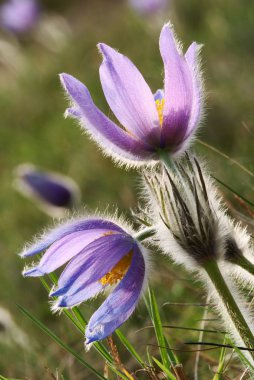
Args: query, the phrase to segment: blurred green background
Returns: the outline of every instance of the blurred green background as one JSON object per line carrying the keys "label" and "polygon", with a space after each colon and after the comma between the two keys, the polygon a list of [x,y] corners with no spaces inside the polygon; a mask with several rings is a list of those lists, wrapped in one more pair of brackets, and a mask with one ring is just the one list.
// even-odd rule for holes
{"label": "blurred green background", "polygon": [[[0,373],[6,376],[25,379],[52,379],[52,373],[64,374],[65,379],[93,379],[91,375],[83,369],[46,337],[21,314],[16,305],[21,303],[84,356],[83,337],[76,333],[64,317],[52,316],[48,308],[47,295],[40,282],[35,279],[22,279],[21,272],[24,264],[17,255],[25,243],[52,221],[31,203],[12,188],[13,169],[20,163],[30,162],[44,169],[56,171],[71,176],[81,187],[84,210],[105,210],[108,204],[113,211],[115,207],[129,215],[129,209],[137,204],[138,175],[133,171],[126,172],[116,167],[109,158],[104,158],[97,146],[81,133],[73,120],[62,118],[67,102],[59,83],[58,74],[62,72],[70,73],[85,83],[90,90],[96,104],[107,114],[111,115],[100,85],[98,71],[101,59],[95,45],[102,41],[118,49],[132,60],[143,74],[153,91],[162,87],[163,69],[158,47],[158,39],[161,26],[169,20],[173,23],[178,36],[186,49],[193,40],[203,43],[202,58],[207,98],[206,117],[204,125],[199,132],[199,138],[219,149],[253,171],[254,106],[253,102],[254,74],[254,2],[234,0],[229,1],[209,0],[202,2],[195,0],[170,0],[167,8],[161,15],[139,16],[123,1],[118,0],[68,1],[42,1],[42,15],[44,24],[21,38],[17,38],[1,30],[0,38],[0,179],[0,245],[1,267],[0,305],[11,313],[16,323],[26,334],[26,348],[0,340]],[[202,310],[193,307],[161,306],[166,302],[203,302],[201,288],[183,272],[155,254],[153,259],[156,263],[152,276],[164,323],[188,326],[198,325],[198,321],[202,316]],[[253,201],[253,177],[248,175],[214,152],[197,144],[197,148],[208,161],[215,175],[245,197]],[[144,353],[147,343],[155,343],[149,329],[137,332],[138,329],[150,324],[142,301],[133,318],[124,325],[123,329],[137,349]],[[192,379],[193,354],[181,353],[183,358]],[[85,357],[98,368],[104,368],[92,351]],[[90,302],[82,308],[88,318],[95,308],[95,302]],[[203,369],[211,372],[214,358],[204,358]],[[240,206],[232,194],[221,187],[229,203]],[[174,329],[174,344],[180,347],[184,337]],[[129,356],[123,351],[123,360],[132,370],[133,362],[128,362]],[[156,354],[156,347],[150,347],[151,353]],[[0,329],[0,336],[6,333]]]}

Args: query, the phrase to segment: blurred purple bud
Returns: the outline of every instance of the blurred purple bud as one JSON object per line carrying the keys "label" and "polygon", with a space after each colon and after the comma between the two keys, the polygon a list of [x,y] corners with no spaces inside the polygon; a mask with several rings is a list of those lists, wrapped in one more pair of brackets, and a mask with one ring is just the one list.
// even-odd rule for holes
{"label": "blurred purple bud", "polygon": [[141,14],[147,14],[147,15],[151,14],[156,13],[166,8],[168,1],[169,0],[129,0],[129,3],[134,10]]}
{"label": "blurred purple bud", "polygon": [[80,198],[80,191],[76,183],[70,178],[57,173],[39,171],[33,164],[21,164],[16,169],[14,185],[17,190],[27,197],[35,200],[41,209],[52,216],[62,216],[66,209],[71,209],[77,204]]}
{"label": "blurred purple bud", "polygon": [[38,2],[35,0],[9,0],[4,3],[0,8],[0,26],[9,31],[13,33],[20,34],[24,33],[31,29],[38,21],[40,12]]}

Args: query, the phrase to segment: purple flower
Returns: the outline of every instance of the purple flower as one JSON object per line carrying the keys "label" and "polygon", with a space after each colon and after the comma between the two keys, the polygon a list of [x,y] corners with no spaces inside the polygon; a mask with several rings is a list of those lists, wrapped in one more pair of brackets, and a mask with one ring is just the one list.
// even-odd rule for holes
{"label": "purple flower", "polygon": [[23,33],[31,29],[35,25],[38,20],[39,16],[39,8],[38,4],[36,0],[9,0],[0,7],[0,25],[4,28],[14,33]]}
{"label": "purple flower", "polygon": [[129,0],[129,3],[138,13],[143,14],[151,14],[156,13],[162,10],[166,7],[167,3],[167,0]]}
{"label": "purple flower", "polygon": [[54,271],[68,262],[58,281],[57,288],[52,291],[50,295],[58,298],[53,308],[55,310],[67,307],[72,307],[95,296],[112,285],[116,286],[111,293],[91,318],[86,329],[86,344],[103,339],[109,335],[129,318],[135,308],[144,285],[146,272],[145,255],[146,251],[125,229],[110,221],[97,218],[88,218],[74,221],[64,224],[45,235],[37,242],[22,253],[22,257],[32,256],[42,251],[46,251],[37,266],[25,270],[24,276],[41,276]]}
{"label": "purple flower", "polygon": [[80,192],[76,183],[70,178],[57,173],[41,171],[31,164],[22,164],[17,167],[15,175],[16,175],[14,184],[17,190],[19,191],[24,195],[36,201],[40,208],[52,216],[62,216],[66,209],[71,209],[79,202],[80,196]]}
{"label": "purple flower", "polygon": [[162,152],[167,152],[172,156],[182,153],[188,145],[200,121],[202,113],[202,83],[199,68],[198,54],[201,46],[193,42],[183,57],[175,38],[171,26],[167,24],[162,29],[160,37],[160,49],[164,64],[165,77],[164,84],[164,90],[159,90],[153,95],[147,83],[139,71],[129,59],[105,44],[99,44],[99,48],[103,56],[103,60],[100,70],[100,77],[103,90],[109,106],[123,127],[119,127],[96,107],[87,88],[75,78],[67,74],[61,74],[61,81],[72,103],[72,107],[66,110],[66,115],[78,119],[81,125],[102,148],[108,154],[121,163],[127,163],[133,165],[141,164],[145,161],[159,160]]}

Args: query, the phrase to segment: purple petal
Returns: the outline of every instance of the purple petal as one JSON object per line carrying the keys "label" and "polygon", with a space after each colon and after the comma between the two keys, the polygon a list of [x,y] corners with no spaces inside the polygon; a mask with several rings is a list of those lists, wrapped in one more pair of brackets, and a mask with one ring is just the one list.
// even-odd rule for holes
{"label": "purple petal", "polygon": [[109,335],[125,322],[130,316],[134,310],[138,301],[143,285],[145,274],[145,263],[142,254],[137,246],[135,246],[134,253],[130,268],[124,278],[97,311],[92,316],[87,326],[86,333],[86,343],[88,344],[94,341],[103,339]]}
{"label": "purple petal", "polygon": [[128,159],[134,160],[139,159],[141,160],[151,155],[153,148],[145,142],[134,138],[128,133],[119,127],[103,114],[95,105],[87,88],[79,81],[73,77],[67,74],[61,74],[60,77],[62,83],[69,96],[74,103],[74,107],[68,110],[68,114],[79,118],[83,128],[87,130],[98,144],[102,146],[107,151],[111,150],[115,153]]}
{"label": "purple petal", "polygon": [[96,281],[90,285],[83,288],[71,295],[67,294],[61,297],[60,296],[56,305],[56,308],[68,307],[72,307],[81,303],[91,298],[92,298],[102,291],[104,287],[103,286],[100,282]]}
{"label": "purple petal", "polygon": [[162,145],[166,145],[168,147],[172,146],[172,149],[182,142],[187,130],[192,107],[192,100],[193,94],[191,73],[184,57],[178,52],[173,33],[169,25],[165,25],[162,30],[160,37],[160,51],[164,62],[165,80],[165,103],[163,115],[162,138]]}
{"label": "purple petal", "polygon": [[154,145],[155,142],[159,143],[160,129],[159,119],[152,92],[140,72],[130,60],[110,47],[104,44],[98,44],[104,58],[100,68],[100,78],[105,96],[110,107],[120,122],[133,136],[138,138],[142,141],[148,142]]}
{"label": "purple petal", "polygon": [[193,42],[188,49],[185,55],[185,58],[192,76],[193,88],[193,102],[191,114],[187,134],[190,135],[195,128],[199,125],[200,119],[202,115],[202,102],[203,104],[202,97],[202,80],[200,72],[199,63],[199,55],[202,45],[195,42]]}
{"label": "purple petal", "polygon": [[79,219],[74,221],[63,224],[56,228],[45,234],[35,243],[25,249],[21,254],[22,257],[32,256],[48,248],[51,244],[69,234],[76,232],[95,229],[99,229],[111,231],[111,230],[123,233],[124,231],[119,227],[115,224],[109,221],[100,219]]}
{"label": "purple petal", "polygon": [[45,253],[37,266],[25,272],[23,276],[31,276],[35,277],[44,275],[44,274],[52,272],[80,253],[86,246],[103,236],[103,234],[108,233],[108,230],[96,229],[84,231],[71,233],[54,243],[52,245]]}
{"label": "purple petal", "polygon": [[57,296],[65,294],[73,294],[94,282],[100,280],[105,275],[127,254],[131,251],[134,243],[132,238],[128,235],[115,234],[102,237],[93,242],[88,246],[76,257],[69,263],[61,275],[58,281],[58,289],[51,294],[51,296]]}
{"label": "purple petal", "polygon": [[75,118],[80,119],[82,118],[82,114],[81,110],[74,107],[69,107],[71,108],[67,108],[65,112],[65,117],[71,117]]}

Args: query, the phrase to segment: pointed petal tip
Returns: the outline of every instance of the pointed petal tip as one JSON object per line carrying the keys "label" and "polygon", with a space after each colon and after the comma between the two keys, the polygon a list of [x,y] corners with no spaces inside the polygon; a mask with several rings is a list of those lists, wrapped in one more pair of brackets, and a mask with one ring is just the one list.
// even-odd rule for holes
{"label": "pointed petal tip", "polygon": [[68,92],[72,90],[77,86],[80,85],[85,86],[80,81],[73,76],[69,74],[65,73],[60,73],[62,74],[59,74],[60,81],[64,89]]}
{"label": "pointed petal tip", "polygon": [[93,342],[90,342],[89,339],[86,339],[85,343],[84,344],[86,352],[88,352],[91,348],[93,346]]}
{"label": "pointed petal tip", "polygon": [[86,334],[85,347],[88,347],[89,350],[90,348],[94,342],[98,341],[96,340],[100,340],[96,335],[90,334],[90,335],[89,337],[87,333]]}
{"label": "pointed petal tip", "polygon": [[25,246],[22,252],[18,254],[22,259],[25,258],[36,255],[37,254],[41,252],[46,248],[44,247],[40,247],[40,246],[39,242],[37,245],[36,243],[34,244]]}
{"label": "pointed petal tip", "polygon": [[67,73],[63,72],[58,74],[60,79],[64,79],[66,76],[66,78],[71,77],[71,75]]}
{"label": "pointed petal tip", "polygon": [[161,30],[161,34],[167,32],[173,33],[174,32],[174,28],[172,23],[169,21],[168,22],[164,24]]}
{"label": "pointed petal tip", "polygon": [[112,61],[112,58],[113,60],[115,54],[120,56],[123,55],[116,50],[110,46],[104,43],[99,43],[97,46],[99,50],[103,57],[103,60],[106,61]]}
{"label": "pointed petal tip", "polygon": [[65,308],[69,306],[67,304],[64,297],[60,297],[56,303],[55,303],[54,307],[57,312],[60,308]]}
{"label": "pointed petal tip", "polygon": [[69,108],[67,108],[64,113],[63,115],[65,119],[71,116],[72,116],[69,110],[71,109]]}
{"label": "pointed petal tip", "polygon": [[97,46],[99,50],[103,55],[107,53],[106,52],[107,48],[110,48],[107,44],[103,43],[98,43]]}
{"label": "pointed petal tip", "polygon": [[203,43],[199,43],[195,41],[193,41],[188,48],[186,54],[193,49],[194,50],[198,53],[199,53],[202,48],[204,47],[204,44]]}
{"label": "pointed petal tip", "polygon": [[51,303],[50,310],[53,311],[51,312],[55,314],[56,313],[61,313],[62,309],[59,305],[59,299],[56,299],[58,300],[51,302],[53,303],[49,302]]}
{"label": "pointed petal tip", "polygon": [[29,256],[28,253],[30,252],[26,249],[24,249],[20,254],[19,252],[18,256],[23,259]]}
{"label": "pointed petal tip", "polygon": [[26,277],[39,277],[44,275],[46,273],[41,272],[38,268],[32,268],[28,269],[25,269],[22,273],[23,276]]}
{"label": "pointed petal tip", "polygon": [[53,289],[49,294],[49,297],[55,297],[62,296],[65,292],[65,288],[61,288],[57,289]]}
{"label": "pointed petal tip", "polygon": [[102,58],[104,62],[107,58],[106,49],[107,45],[103,43],[98,43],[97,46],[98,50],[102,57]]}
{"label": "pointed petal tip", "polygon": [[100,52],[101,52],[101,51],[103,48],[104,43],[101,43],[101,42],[97,44],[97,47]]}
{"label": "pointed petal tip", "polygon": [[99,323],[92,323],[92,326],[91,323],[91,318],[86,327],[85,334],[86,339],[85,343],[86,345],[90,345],[95,342],[99,340],[101,340],[105,338],[111,334],[106,334],[103,327],[104,326]]}
{"label": "pointed petal tip", "polygon": [[68,83],[68,81],[72,78],[73,78],[72,76],[66,73],[60,73],[59,75],[60,81],[64,88],[66,89],[66,87]]}
{"label": "pointed petal tip", "polygon": [[160,40],[160,44],[164,39],[170,40],[168,41],[174,40],[172,41],[176,42],[176,38],[174,29],[173,25],[169,22],[163,25],[165,26],[162,27],[159,40]]}

